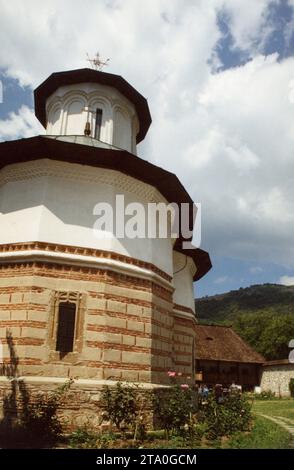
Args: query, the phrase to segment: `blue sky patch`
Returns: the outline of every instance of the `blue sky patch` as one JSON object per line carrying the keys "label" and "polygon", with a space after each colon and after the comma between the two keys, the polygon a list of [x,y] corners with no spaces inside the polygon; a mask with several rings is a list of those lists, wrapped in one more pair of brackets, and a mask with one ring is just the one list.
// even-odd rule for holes
{"label": "blue sky patch", "polygon": [[7,119],[11,112],[17,112],[22,105],[26,105],[31,108],[33,107],[33,93],[30,87],[21,87],[16,79],[10,78],[12,77],[7,77],[4,73],[0,71],[0,79],[2,83],[3,91],[3,101],[0,105],[0,119]]}

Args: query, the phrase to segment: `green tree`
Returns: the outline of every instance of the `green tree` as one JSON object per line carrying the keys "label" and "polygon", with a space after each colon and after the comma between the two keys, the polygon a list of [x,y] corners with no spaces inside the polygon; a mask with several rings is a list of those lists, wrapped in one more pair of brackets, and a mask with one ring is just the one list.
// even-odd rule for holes
{"label": "green tree", "polygon": [[236,332],[257,351],[263,355],[267,360],[284,359],[288,357],[289,351],[288,345],[290,340],[294,337],[294,314],[280,315],[276,315],[270,311],[263,311],[256,314],[250,313],[241,315],[237,317],[233,325]]}
{"label": "green tree", "polygon": [[294,315],[286,315],[282,316],[272,317],[266,328],[264,330],[261,335],[260,342],[260,348],[263,352],[263,354],[266,358],[270,360],[279,359],[286,359],[289,354],[289,349],[288,345],[290,340],[294,337]]}

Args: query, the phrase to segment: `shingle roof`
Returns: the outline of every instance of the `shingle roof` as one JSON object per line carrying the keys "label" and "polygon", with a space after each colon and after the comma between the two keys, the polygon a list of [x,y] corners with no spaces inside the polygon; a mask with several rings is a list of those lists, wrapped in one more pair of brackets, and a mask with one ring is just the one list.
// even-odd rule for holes
{"label": "shingle roof", "polygon": [[196,324],[196,358],[200,360],[218,360],[235,362],[258,363],[264,363],[265,359],[260,354],[255,351],[244,341],[237,335],[231,327],[212,325],[206,325]]}

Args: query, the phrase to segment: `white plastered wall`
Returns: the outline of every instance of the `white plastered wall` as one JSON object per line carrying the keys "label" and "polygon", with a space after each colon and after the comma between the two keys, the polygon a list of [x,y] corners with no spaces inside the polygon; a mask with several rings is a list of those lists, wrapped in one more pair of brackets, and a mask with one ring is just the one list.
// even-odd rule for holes
{"label": "white plastered wall", "polygon": [[194,293],[193,288],[193,276],[195,272],[195,266],[193,260],[189,257],[181,253],[174,251],[173,254],[173,283],[175,290],[173,296],[173,300],[175,304],[189,308],[195,313]]}
{"label": "white plastered wall", "polygon": [[10,165],[0,170],[0,227],[0,244],[36,241],[108,250],[148,262],[152,263],[160,269],[172,276],[173,270],[172,251],[173,241],[169,238],[132,238],[117,238],[112,234],[106,238],[101,231],[99,238],[93,228],[98,216],[93,213],[94,206],[99,202],[108,203],[115,210],[116,195],[123,195],[126,204],[140,202],[145,209],[148,202],[166,202],[162,195],[153,187],[115,170],[103,169],[45,159]]}
{"label": "white plastered wall", "polygon": [[102,112],[102,122],[100,136],[101,141],[136,154],[136,136],[139,130],[139,123],[135,109],[132,103],[114,88],[103,85],[91,83],[81,83],[83,84],[65,86],[58,88],[47,100],[46,105],[47,123],[47,135],[84,135],[85,124],[89,121],[91,128],[91,136],[94,137],[95,130],[96,110],[101,108]]}

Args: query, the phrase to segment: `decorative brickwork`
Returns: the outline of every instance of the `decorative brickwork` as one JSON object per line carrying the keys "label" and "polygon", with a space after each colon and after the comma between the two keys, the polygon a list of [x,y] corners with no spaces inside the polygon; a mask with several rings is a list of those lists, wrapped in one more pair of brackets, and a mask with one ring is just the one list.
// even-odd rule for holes
{"label": "decorative brickwork", "polygon": [[49,252],[60,253],[64,253],[74,255],[90,256],[96,258],[110,259],[123,262],[130,265],[137,266],[151,271],[171,283],[171,278],[168,274],[161,270],[151,263],[149,263],[113,252],[102,250],[65,245],[40,242],[27,242],[25,243],[18,243],[4,244],[0,245],[0,253],[6,253],[28,251],[36,250],[37,251],[41,250]]}
{"label": "decorative brickwork", "polygon": [[[168,289],[151,281],[109,271],[90,268],[35,262],[28,262],[19,264],[2,264],[0,271],[0,338],[3,343],[5,363],[9,364],[10,356],[8,341],[12,341],[17,356],[21,375],[57,377],[73,377],[103,379],[117,379],[156,383],[167,383],[166,371],[177,367],[187,377],[191,377],[192,367],[193,319],[173,316],[172,288]],[[78,292],[82,295],[78,310],[79,325],[75,341],[80,344],[74,351],[63,356],[54,350],[56,315],[55,305],[57,296],[61,291],[65,295]],[[7,332],[11,334],[10,340],[6,338]]]}

